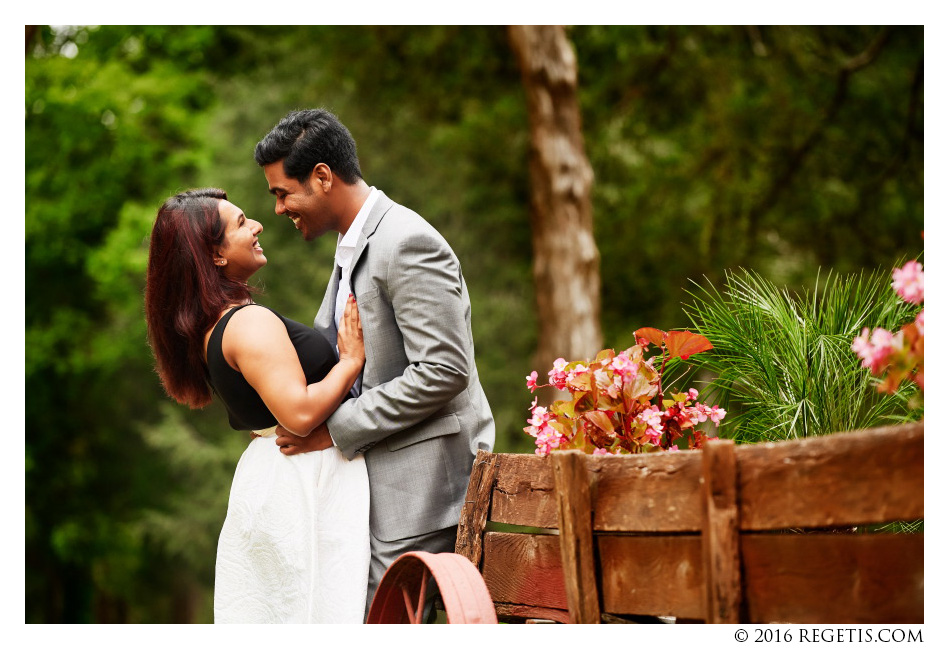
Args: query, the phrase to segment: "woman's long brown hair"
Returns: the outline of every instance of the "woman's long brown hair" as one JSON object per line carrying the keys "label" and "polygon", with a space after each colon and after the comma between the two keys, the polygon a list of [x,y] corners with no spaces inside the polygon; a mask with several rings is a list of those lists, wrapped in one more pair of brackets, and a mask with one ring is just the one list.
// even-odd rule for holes
{"label": "woman's long brown hair", "polygon": [[228,197],[222,189],[206,188],[187,191],[169,198],[160,208],[151,234],[145,291],[145,312],[149,341],[156,360],[156,368],[166,392],[178,402],[194,408],[201,408],[211,402],[211,391],[207,381],[203,349],[205,334],[229,304],[244,303],[251,301],[251,289],[244,283],[229,279],[213,262],[213,249],[224,241],[225,225],[220,216],[219,203]]}

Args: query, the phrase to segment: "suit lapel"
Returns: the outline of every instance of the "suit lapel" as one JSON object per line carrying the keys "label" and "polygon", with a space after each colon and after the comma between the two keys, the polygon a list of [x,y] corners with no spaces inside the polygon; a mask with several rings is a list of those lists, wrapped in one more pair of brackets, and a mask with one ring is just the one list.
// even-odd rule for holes
{"label": "suit lapel", "polygon": [[353,287],[352,277],[353,273],[357,267],[363,254],[368,245],[370,239],[374,233],[386,212],[394,205],[394,202],[390,199],[380,190],[380,194],[368,217],[357,242],[355,250],[347,272],[348,272],[349,285]]}

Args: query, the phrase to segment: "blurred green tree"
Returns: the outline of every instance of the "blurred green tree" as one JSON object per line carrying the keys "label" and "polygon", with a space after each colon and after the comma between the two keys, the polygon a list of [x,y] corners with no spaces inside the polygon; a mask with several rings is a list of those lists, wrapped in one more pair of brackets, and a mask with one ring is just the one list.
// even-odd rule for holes
{"label": "blurred green tree", "polygon": [[[187,523],[205,510],[192,470],[203,467],[221,483],[233,465],[234,454],[203,457],[193,449],[201,440],[178,436],[191,452],[185,454],[150,440],[143,425],[160,423],[164,396],[153,375],[142,315],[142,289],[149,231],[158,198],[174,190],[206,164],[199,121],[215,101],[200,64],[181,60],[181,52],[201,52],[214,41],[211,29],[105,28],[42,29],[26,62],[26,357],[27,621],[148,621],[164,605],[169,619],[188,621],[194,616],[186,604],[199,583],[208,584],[207,556],[215,546],[206,529]],[[185,503],[188,516],[167,532],[153,522],[176,509],[175,503]],[[128,602],[145,601],[158,583],[166,593],[140,612]],[[212,530],[223,513],[218,496]]]}

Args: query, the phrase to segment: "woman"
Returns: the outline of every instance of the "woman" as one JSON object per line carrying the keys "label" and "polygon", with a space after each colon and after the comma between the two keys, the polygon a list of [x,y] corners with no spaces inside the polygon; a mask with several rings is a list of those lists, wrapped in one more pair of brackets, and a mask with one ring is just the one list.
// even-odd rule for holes
{"label": "woman", "polygon": [[365,605],[369,557],[367,473],[362,455],[348,462],[335,447],[319,452],[292,454],[274,444],[273,429],[278,423],[294,435],[305,436],[327,418],[347,396],[366,361],[358,312],[352,297],[338,326],[338,359],[331,344],[310,327],[291,321],[253,302],[247,280],[267,262],[257,239],[263,226],[245,216],[219,189],[186,191],[167,200],[159,210],[151,237],[144,305],[150,340],[160,378],[170,397],[195,409],[210,404],[212,389],[225,404],[232,429],[260,431],[242,455],[235,474],[217,553],[214,602],[215,622],[362,622]]}

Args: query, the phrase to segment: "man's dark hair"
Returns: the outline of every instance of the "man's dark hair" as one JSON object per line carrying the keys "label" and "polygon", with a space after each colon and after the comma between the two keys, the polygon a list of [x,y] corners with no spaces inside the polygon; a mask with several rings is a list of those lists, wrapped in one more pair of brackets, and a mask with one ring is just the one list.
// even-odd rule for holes
{"label": "man's dark hair", "polygon": [[322,162],[329,166],[333,173],[347,184],[353,184],[362,177],[356,150],[356,144],[350,133],[335,115],[323,109],[309,109],[290,112],[256,145],[254,155],[258,165],[263,166],[284,160],[284,172],[287,176],[305,184],[315,166]]}

